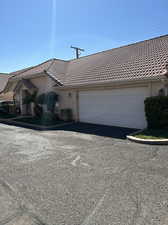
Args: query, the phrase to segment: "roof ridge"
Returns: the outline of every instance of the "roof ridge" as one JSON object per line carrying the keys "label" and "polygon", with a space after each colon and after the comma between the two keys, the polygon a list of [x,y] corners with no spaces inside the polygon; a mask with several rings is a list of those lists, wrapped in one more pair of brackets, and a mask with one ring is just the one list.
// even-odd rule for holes
{"label": "roof ridge", "polygon": [[10,73],[1,73],[0,71],[0,75],[10,75]]}
{"label": "roof ridge", "polygon": [[[53,61],[46,70],[43,71],[48,74],[50,77],[55,78],[53,79],[62,85],[62,82],[52,74],[49,70],[54,64],[56,60],[65,62],[67,66],[70,62],[68,61],[56,59],[53,59]],[[65,73],[60,73],[66,75],[68,65],[67,67],[66,65]]]}
{"label": "roof ridge", "polygon": [[47,71],[51,68],[54,63],[55,59],[53,58],[51,63],[45,71]]}
{"label": "roof ridge", "polygon": [[[17,70],[21,72],[17,73],[18,74],[13,74],[12,78],[13,77],[19,75],[25,72],[27,72],[27,71],[42,65],[50,61],[54,61],[50,64],[52,64],[55,60],[67,62],[69,61],[54,58],[52,58],[48,60],[34,66],[29,67],[24,69],[19,70]],[[18,72],[17,71],[15,71],[8,74],[10,74]],[[48,69],[46,70],[48,70],[51,65],[49,65]]]}
{"label": "roof ridge", "polygon": [[[14,77],[21,74],[22,73],[27,71],[33,68],[33,67],[34,66],[23,69],[19,70],[17,70],[21,72],[18,72],[18,74],[17,71],[16,71],[9,74],[13,75],[10,77]],[[15,73],[17,73],[17,74],[12,74]]]}
{"label": "roof ridge", "polygon": [[[24,69],[23,68],[21,72],[13,75],[12,77],[19,75],[25,72],[27,72],[27,71],[39,66],[43,65],[43,64],[48,62],[52,60],[54,60],[52,59],[54,58],[50,59],[41,63],[34,66],[32,66]],[[10,74],[17,72],[17,71],[13,72]],[[24,71],[23,72],[23,70],[24,70]]]}
{"label": "roof ridge", "polygon": [[60,61],[69,62],[69,60],[66,60],[54,58],[52,59],[55,60]]}
{"label": "roof ridge", "polygon": [[168,34],[164,34],[166,35],[160,35],[162,36],[155,37],[141,41],[139,41],[129,44],[118,47],[113,48],[111,49],[105,50],[95,53],[89,55],[83,56],[77,59],[76,58],[74,59],[68,60],[69,62],[76,61],[80,60],[80,59],[88,57],[99,54],[110,51],[122,48],[127,47],[138,44],[148,41],[149,41],[161,38],[167,36],[168,36]]}

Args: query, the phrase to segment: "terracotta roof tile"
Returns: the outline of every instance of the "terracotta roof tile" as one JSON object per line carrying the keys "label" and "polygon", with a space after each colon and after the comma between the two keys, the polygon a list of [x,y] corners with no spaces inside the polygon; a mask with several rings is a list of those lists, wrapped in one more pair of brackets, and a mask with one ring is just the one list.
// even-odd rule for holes
{"label": "terracotta roof tile", "polygon": [[21,70],[11,73],[13,75],[12,78],[16,78],[14,77],[20,78],[24,78],[29,75],[33,75],[38,74],[42,72],[44,72],[44,70],[47,70],[52,63],[53,61],[53,59],[51,59],[47,61],[35,66],[26,68],[26,69]]}
{"label": "terracotta roof tile", "polygon": [[115,81],[141,79],[148,78],[157,77],[163,74],[168,63],[168,35],[160,37],[117,48],[105,51],[73,60],[67,61],[53,59],[31,68],[29,68],[17,74],[15,71],[15,76],[20,77],[24,77],[31,74],[32,76],[45,70],[55,79],[60,82],[65,86],[69,86],[91,84],[102,83],[110,81]]}
{"label": "terracotta roof tile", "polygon": [[66,78],[64,85],[74,85],[81,84],[102,82],[106,81],[121,80],[127,80],[140,79],[150,77],[154,77],[160,75],[164,72],[166,65],[168,62],[168,35],[161,37],[137,43],[131,45],[125,46],[119,48],[113,49],[96,54],[85,57],[79,58],[81,59],[71,61],[68,67]]}
{"label": "terracotta roof tile", "polygon": [[0,91],[1,93],[4,89],[7,83],[10,76],[9,74],[0,73]]}

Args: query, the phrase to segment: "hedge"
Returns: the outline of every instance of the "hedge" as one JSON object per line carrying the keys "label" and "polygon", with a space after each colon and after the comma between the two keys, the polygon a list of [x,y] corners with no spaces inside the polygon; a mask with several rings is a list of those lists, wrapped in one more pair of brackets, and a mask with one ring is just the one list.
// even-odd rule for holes
{"label": "hedge", "polygon": [[145,111],[148,127],[149,128],[168,128],[168,96],[153,96],[155,97],[150,97],[146,98],[145,102]]}

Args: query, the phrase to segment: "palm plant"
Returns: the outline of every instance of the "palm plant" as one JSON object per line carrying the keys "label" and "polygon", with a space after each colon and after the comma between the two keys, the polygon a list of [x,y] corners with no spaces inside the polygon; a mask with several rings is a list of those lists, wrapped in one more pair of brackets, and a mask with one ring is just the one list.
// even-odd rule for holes
{"label": "palm plant", "polygon": [[44,93],[38,96],[37,99],[37,103],[41,105],[47,105],[48,112],[49,111],[54,114],[55,104],[58,100],[58,95],[54,92],[47,92],[49,93]]}
{"label": "palm plant", "polygon": [[23,104],[30,105],[28,104],[34,103],[34,111],[35,115],[39,117],[43,116],[43,112],[42,105],[46,105],[47,107],[47,109],[50,113],[50,117],[53,117],[54,115],[55,104],[58,100],[58,95],[54,92],[43,93],[38,96],[37,95],[37,91],[32,94],[28,93],[27,93],[26,97],[23,100]]}
{"label": "palm plant", "polygon": [[23,104],[30,105],[28,104],[35,103],[36,105],[36,101],[37,91],[33,92],[33,94],[30,94],[28,91],[27,94],[23,100]]}

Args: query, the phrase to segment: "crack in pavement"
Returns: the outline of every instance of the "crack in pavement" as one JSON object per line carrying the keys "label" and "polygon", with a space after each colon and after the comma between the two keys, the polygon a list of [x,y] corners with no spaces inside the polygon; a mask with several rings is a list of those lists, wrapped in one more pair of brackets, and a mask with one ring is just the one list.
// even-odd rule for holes
{"label": "crack in pavement", "polygon": [[11,215],[8,217],[0,221],[0,223],[1,225],[5,225],[12,221],[16,218],[18,218],[22,216],[23,215],[23,211],[22,213],[21,211],[16,213],[12,215]]}
{"label": "crack in pavement", "polygon": [[[141,214],[142,210],[142,200],[140,191],[133,185],[132,180],[133,175],[133,171],[127,175],[128,181],[126,183],[127,186],[129,191],[128,190],[128,194],[130,198],[134,204],[136,209],[132,217],[132,220],[131,225],[136,225],[136,223]],[[131,192],[133,191],[134,193],[132,194]]]}
{"label": "crack in pavement", "polygon": [[[100,211],[105,200],[109,195],[111,187],[112,185],[113,187],[114,183],[119,179],[117,178],[124,174],[128,173],[128,172],[133,166],[132,164],[128,164],[128,166],[127,166],[121,170],[114,174],[112,174],[116,176],[115,177],[112,182],[113,183],[109,185],[109,186],[105,191],[103,195],[99,200],[95,206],[92,210],[89,215],[87,215],[83,222],[82,221],[81,225],[88,225],[92,224],[92,222],[96,216],[96,213],[97,215],[98,211]],[[132,198],[133,202],[135,202],[134,199],[133,200]],[[134,225],[134,224],[135,223],[131,224]],[[136,205],[137,207],[137,204]]]}
{"label": "crack in pavement", "polygon": [[[27,204],[21,197],[12,186],[5,181],[1,179],[0,180],[0,184],[4,190],[18,205],[17,210],[19,212],[13,213],[15,214],[8,216],[10,217],[5,218],[0,221],[0,225],[5,225],[11,222],[15,219],[20,218],[24,215],[26,214],[27,215],[34,221],[36,225],[48,225],[40,219],[36,214],[29,209],[28,210]],[[29,204],[29,208],[30,208],[30,203],[27,203]],[[33,208],[32,204],[31,206],[31,209]]]}
{"label": "crack in pavement", "polygon": [[106,192],[100,199],[93,210],[92,211],[85,219],[81,225],[90,225],[90,220],[92,220],[92,219],[100,208],[101,208],[102,205],[106,196]]}

